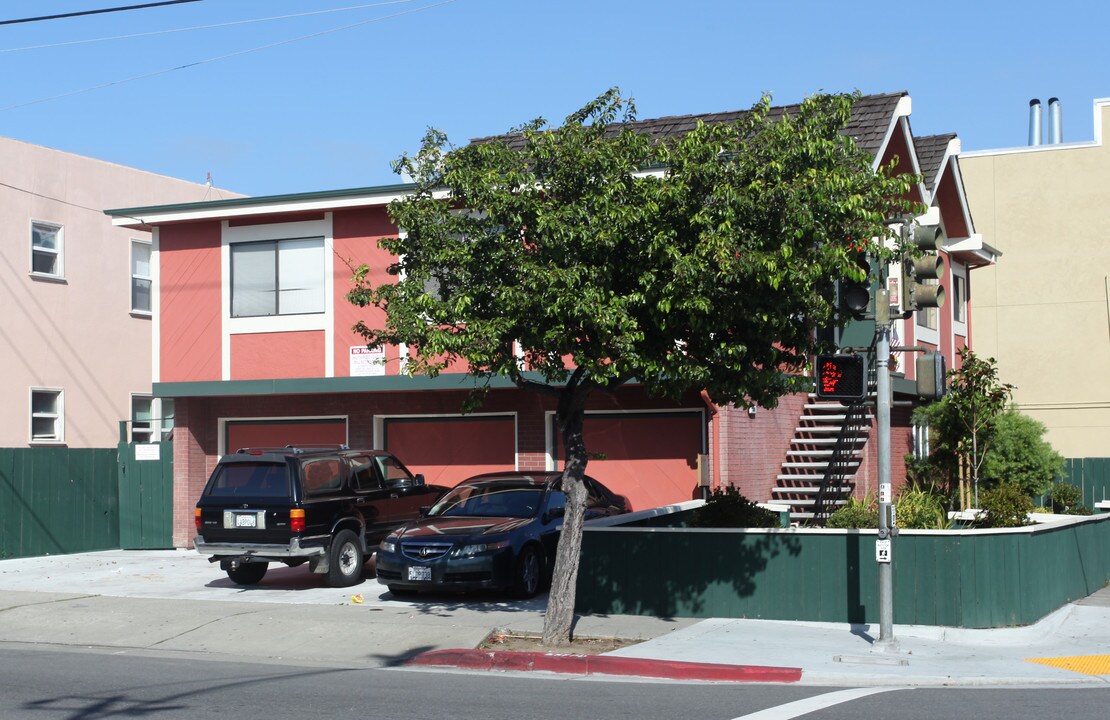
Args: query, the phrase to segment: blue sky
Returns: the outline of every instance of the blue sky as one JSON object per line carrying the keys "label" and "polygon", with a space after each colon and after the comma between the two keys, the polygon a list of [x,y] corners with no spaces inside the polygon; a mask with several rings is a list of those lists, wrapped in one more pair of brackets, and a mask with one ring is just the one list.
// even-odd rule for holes
{"label": "blue sky", "polygon": [[[455,143],[506,130],[538,115],[557,122],[611,85],[635,98],[640,118],[748,108],[766,91],[783,104],[820,91],[911,92],[915,135],[958,132],[965,151],[1026,144],[1029,98],[1061,98],[1065,142],[1092,139],[1092,99],[1110,96],[1110,3],[971,0],[922,3],[816,0],[749,2],[745,0],[401,0],[367,8],[368,0],[205,0],[160,8],[0,26],[0,135],[203,183],[210,171],[216,185],[255,196],[397,183],[388,164],[402,152],[415,150],[428,125],[444,129]],[[0,20],[135,4],[142,0],[6,0],[0,4]],[[317,14],[263,22],[242,21],[305,13]],[[229,23],[223,27],[177,32],[162,31]]]}

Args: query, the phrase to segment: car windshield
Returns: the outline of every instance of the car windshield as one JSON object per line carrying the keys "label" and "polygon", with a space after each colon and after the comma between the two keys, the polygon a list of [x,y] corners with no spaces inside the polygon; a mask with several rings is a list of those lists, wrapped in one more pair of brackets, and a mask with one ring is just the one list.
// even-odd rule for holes
{"label": "car windshield", "polygon": [[229,463],[219,466],[207,489],[207,495],[214,496],[282,497],[288,495],[288,483],[285,463],[245,462],[243,463]]}
{"label": "car windshield", "polygon": [[429,512],[429,516],[474,516],[489,517],[530,518],[536,515],[542,496],[542,489],[528,486],[481,485],[464,485],[455,488],[444,496]]}

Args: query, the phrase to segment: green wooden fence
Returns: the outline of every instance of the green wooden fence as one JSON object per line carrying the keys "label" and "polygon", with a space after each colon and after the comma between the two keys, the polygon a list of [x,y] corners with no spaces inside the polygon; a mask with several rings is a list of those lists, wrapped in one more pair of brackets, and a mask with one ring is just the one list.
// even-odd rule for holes
{"label": "green wooden fence", "polygon": [[0,449],[0,559],[112,549],[119,547],[119,498],[116,449],[24,448]]}
{"label": "green wooden fence", "polygon": [[1066,460],[1064,470],[1059,480],[1080,488],[1082,495],[1082,502],[1089,508],[1094,508],[1094,503],[1110,500],[1110,458],[1078,458]]}
{"label": "green wooden fence", "polygon": [[[878,586],[874,531],[810,529],[770,530],[721,530],[654,527],[610,527],[585,530],[575,609],[580,613],[637,614],[665,617],[734,617],[855,623],[878,623]],[[1069,601],[1085,597],[1110,582],[1110,514],[1012,530],[903,531],[894,543],[894,621],[898,623],[982,628],[1030,624]]]}

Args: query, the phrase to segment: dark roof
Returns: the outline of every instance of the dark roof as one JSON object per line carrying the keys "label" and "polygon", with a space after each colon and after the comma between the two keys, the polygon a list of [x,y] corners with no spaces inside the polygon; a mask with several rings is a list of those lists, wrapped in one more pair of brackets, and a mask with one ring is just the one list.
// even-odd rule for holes
{"label": "dark roof", "polygon": [[[898,102],[908,93],[902,92],[861,96],[853,105],[851,117],[845,132],[855,139],[858,145],[873,156],[881,148]],[[734,122],[745,115],[749,110],[675,116],[636,121],[631,123],[615,123],[609,127],[614,134],[629,126],[658,140],[682,135],[694,129],[698,122],[713,124]],[[483,143],[501,139],[511,147],[519,147],[523,141],[521,136],[516,133],[472,139],[471,143]],[[800,105],[772,106],[768,116],[773,118],[797,112]]]}
{"label": "dark roof", "polygon": [[914,144],[922,174],[927,184],[931,187],[935,182],[949,142],[957,137],[955,133],[918,137],[914,137]]}

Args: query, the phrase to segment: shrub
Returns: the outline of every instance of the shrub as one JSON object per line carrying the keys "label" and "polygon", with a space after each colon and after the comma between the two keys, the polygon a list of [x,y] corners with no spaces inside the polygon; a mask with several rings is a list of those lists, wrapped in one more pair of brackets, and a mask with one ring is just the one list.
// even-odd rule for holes
{"label": "shrub", "polygon": [[858,529],[878,527],[878,510],[875,498],[870,496],[862,499],[850,498],[848,504],[839,508],[829,516],[826,526],[830,528],[853,528]]}
{"label": "shrub", "polygon": [[1078,487],[1064,482],[1055,482],[1048,493],[1051,504],[1052,512],[1062,514],[1085,515],[1093,514],[1091,510],[1082,504],[1082,492]]}
{"label": "shrub", "polygon": [[1031,498],[1024,493],[1022,489],[1011,483],[1003,482],[980,494],[980,509],[986,513],[975,523],[980,527],[1002,528],[1023,526],[1027,523],[1027,515],[1033,511],[1034,507]]}
{"label": "shrub", "polygon": [[759,506],[742,495],[734,486],[713,489],[705,505],[693,511],[687,525],[691,527],[712,528],[733,528],[780,527],[780,521],[777,513]]}
{"label": "shrub", "polygon": [[1004,482],[1016,486],[1025,494],[1031,497],[1042,494],[1049,489],[1053,479],[1063,469],[1064,459],[1043,437],[1046,426],[1010,407],[996,419],[992,442],[984,454],[984,461],[980,471],[981,487],[989,487],[998,482]]}
{"label": "shrub", "polygon": [[912,485],[904,488],[895,500],[896,513],[895,520],[898,527],[909,529],[945,529],[950,527],[947,511],[947,497],[935,489],[925,485]]}

